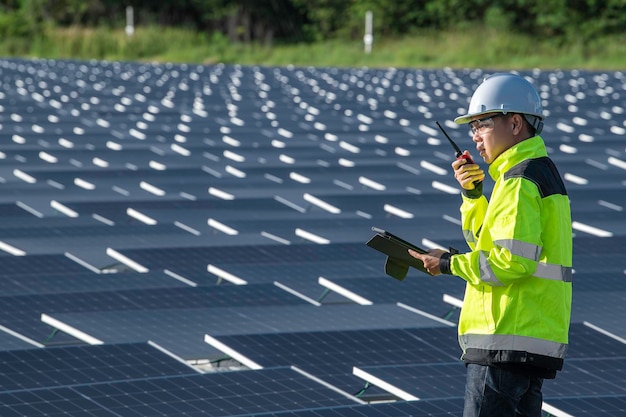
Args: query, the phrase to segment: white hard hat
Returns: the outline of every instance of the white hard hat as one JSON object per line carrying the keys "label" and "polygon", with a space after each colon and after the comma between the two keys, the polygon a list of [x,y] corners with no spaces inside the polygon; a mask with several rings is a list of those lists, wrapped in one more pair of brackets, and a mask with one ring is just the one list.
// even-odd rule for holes
{"label": "white hard hat", "polygon": [[534,86],[523,77],[512,73],[496,73],[485,78],[475,91],[471,98],[467,114],[456,118],[454,122],[458,124],[465,124],[470,122],[472,117],[495,112],[524,114],[526,119],[539,133],[543,125],[543,110],[540,97]]}

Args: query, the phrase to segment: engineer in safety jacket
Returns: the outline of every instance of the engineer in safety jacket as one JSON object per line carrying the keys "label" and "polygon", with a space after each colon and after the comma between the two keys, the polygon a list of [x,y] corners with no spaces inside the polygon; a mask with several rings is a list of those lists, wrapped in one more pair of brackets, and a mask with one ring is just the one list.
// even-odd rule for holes
{"label": "engineer in safety jacket", "polygon": [[554,378],[562,368],[567,349],[572,295],[572,228],[569,200],[564,184],[556,167],[549,157],[540,133],[543,125],[541,100],[533,85],[521,76],[510,73],[497,73],[485,79],[475,91],[470,102],[468,114],[454,119],[457,124],[469,124],[478,153],[489,166],[488,173],[495,183],[489,200],[482,193],[485,174],[479,165],[460,157],[452,163],[456,179],[462,188],[461,216],[463,233],[471,251],[457,254],[435,249],[424,255],[411,251],[411,255],[422,260],[431,275],[450,274],[463,278],[467,283],[458,329],[463,361],[467,367],[464,417],[519,416],[540,417],[542,401],[541,388],[545,378]]}

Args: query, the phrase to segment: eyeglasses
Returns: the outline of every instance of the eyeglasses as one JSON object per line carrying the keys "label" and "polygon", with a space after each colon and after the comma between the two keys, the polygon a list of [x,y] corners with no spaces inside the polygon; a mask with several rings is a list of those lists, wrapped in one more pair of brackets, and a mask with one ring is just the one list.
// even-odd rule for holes
{"label": "eyeglasses", "polygon": [[482,134],[492,130],[494,127],[494,123],[493,119],[499,117],[506,116],[502,112],[497,114],[493,115],[479,119],[473,121],[469,123],[470,132],[472,136],[477,133]]}

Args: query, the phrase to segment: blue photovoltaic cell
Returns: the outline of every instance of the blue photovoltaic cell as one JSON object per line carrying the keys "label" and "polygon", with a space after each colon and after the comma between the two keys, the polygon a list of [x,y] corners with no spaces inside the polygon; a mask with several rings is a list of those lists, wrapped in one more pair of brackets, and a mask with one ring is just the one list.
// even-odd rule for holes
{"label": "blue photovoltaic cell", "polygon": [[67,257],[62,255],[36,255],[32,256],[11,256],[3,257],[3,274],[9,276],[32,275],[42,275],[50,273],[56,273],[61,272],[69,274],[85,272],[85,268],[81,266]]}
{"label": "blue photovoltaic cell", "polygon": [[626,396],[611,396],[599,395],[596,397],[574,398],[554,399],[546,401],[549,405],[553,406],[559,410],[576,417],[615,417],[625,415],[626,411]]}
{"label": "blue photovoltaic cell", "polygon": [[107,343],[125,343],[152,340],[185,359],[206,359],[208,354],[215,355],[213,349],[203,342],[205,334],[213,335],[275,333],[294,332],[306,327],[310,332],[317,331],[365,329],[381,329],[395,328],[399,326],[416,328],[437,326],[437,322],[393,305],[378,305],[362,306],[353,304],[316,307],[312,305],[298,305],[220,308],[211,308],[152,310],[119,311],[49,314],[54,318],[71,327]]}
{"label": "blue photovoltaic cell", "polygon": [[69,273],[57,272],[41,274],[35,274],[13,275],[4,280],[0,281],[0,290],[5,296],[20,295],[74,293],[102,291],[115,291],[139,289],[186,287],[190,285],[160,271],[153,271],[146,273],[140,273],[132,271],[112,274],[99,274],[85,270],[77,273]]}
{"label": "blue photovoltaic cell", "polygon": [[544,398],[565,397],[579,397],[603,395],[626,396],[626,357],[616,357],[614,358],[590,359],[571,359],[566,361],[563,371],[557,375],[557,379],[546,381],[544,387]]}
{"label": "blue photovoltaic cell", "polygon": [[381,416],[390,417],[421,417],[425,416],[436,417],[457,417],[463,414],[463,399],[446,399],[446,400],[404,401],[385,403],[345,406],[329,408],[319,408],[313,409],[264,414],[263,416],[272,417],[377,417]]}
{"label": "blue photovoltaic cell", "polygon": [[577,358],[589,359],[619,357],[626,357],[626,344],[621,341],[603,334],[584,324],[580,323],[572,323],[570,327],[569,344],[566,359],[579,359]]}
{"label": "blue photovoltaic cell", "polygon": [[219,268],[250,283],[257,283],[278,281],[291,287],[295,288],[304,283],[312,283],[316,284],[320,276],[328,278],[356,277],[361,279],[375,277],[385,279],[383,265],[380,260],[365,259],[358,262],[349,259],[343,260],[321,262],[317,261],[309,262],[277,262],[273,264],[245,264],[241,265],[231,264],[225,266],[217,264]]}
{"label": "blue photovoltaic cell", "polygon": [[449,362],[459,358],[461,350],[458,346],[456,329],[445,327],[430,328],[421,329],[399,328],[285,333],[215,336],[219,341],[246,357],[266,367],[291,365],[302,366],[316,366],[325,364],[330,366],[368,364]]}
{"label": "blue photovoltaic cell", "polygon": [[356,400],[323,386],[291,369],[269,369],[258,371],[247,371],[177,376],[166,378],[148,378],[139,380],[81,385],[65,388],[0,393],[0,412],[3,416],[46,415],[85,415],[164,416],[210,416],[217,417],[320,407],[328,407],[355,404]]}
{"label": "blue photovoltaic cell", "polygon": [[0,331],[0,351],[4,351],[24,349],[28,349],[33,347],[33,344],[23,340],[5,331]]}
{"label": "blue photovoltaic cell", "polygon": [[0,415],[8,417],[40,416],[61,417],[70,415],[73,417],[116,417],[119,415],[105,409],[80,393],[68,388],[57,388],[55,389],[44,390],[22,391],[0,393]]}
{"label": "blue photovoltaic cell", "polygon": [[375,303],[384,303],[399,302],[442,318],[448,315],[454,307],[443,300],[444,293],[459,299],[463,299],[465,285],[462,280],[443,281],[435,277],[431,277],[416,270],[412,270],[405,280],[401,282],[382,276],[376,279],[363,279],[358,277],[347,279],[330,279],[333,283],[353,292]]}
{"label": "blue photovoltaic cell", "polygon": [[374,378],[379,379],[419,399],[441,399],[464,398],[466,369],[461,360],[453,363],[442,363],[410,364],[387,366],[364,366],[358,368]]}
{"label": "blue photovoltaic cell", "polygon": [[410,363],[445,363],[459,359],[460,353],[456,339],[456,330],[452,328],[442,328],[406,329],[399,328],[371,330],[268,334],[223,336],[216,338],[231,349],[262,366],[296,366],[330,383],[355,393],[364,385],[362,380],[352,375],[352,366]]}
{"label": "blue photovoltaic cell", "polygon": [[[287,305],[304,305],[306,302],[271,284],[253,285],[238,288],[232,285],[205,287],[193,287],[149,288],[114,291],[50,294],[33,294],[3,297],[0,306],[0,323],[16,331],[37,341],[42,342],[50,335],[51,329],[40,321],[42,312],[51,315],[62,312],[66,314],[75,313],[79,316],[88,312],[119,312],[127,316],[126,311],[157,310],[188,308],[215,308],[220,307],[266,305],[274,306]],[[93,277],[95,279],[107,279],[105,275]],[[113,324],[112,329],[119,327]],[[107,329],[107,333],[115,332]]]}
{"label": "blue photovoltaic cell", "polygon": [[8,202],[0,202],[0,214],[3,219],[9,219],[12,221],[4,223],[0,227],[3,229],[7,227],[14,227],[15,223],[26,222],[33,223],[38,221],[38,219],[33,217],[32,215],[27,212],[16,205],[14,199],[13,199]]}
{"label": "blue photovoltaic cell", "polygon": [[289,369],[267,370],[258,371],[246,371],[150,380],[125,382],[77,387],[77,391],[114,412],[122,413],[129,408],[139,415],[197,415],[226,416],[293,409],[354,404],[355,400],[350,399],[313,381]]}
{"label": "blue photovoltaic cell", "polygon": [[[603,335],[594,335],[596,351],[594,356],[585,356],[583,351],[566,359],[563,371],[559,372],[556,379],[544,381],[544,398],[595,396],[601,392],[607,395],[621,396],[626,395],[624,376],[626,372],[624,368],[624,356],[609,356],[618,353],[609,347],[618,348],[623,353],[626,345]],[[453,364],[431,362],[424,364],[414,361],[405,363],[388,363],[381,366],[372,366],[374,362],[358,367],[374,377],[382,380],[418,398],[444,398],[458,395],[463,392],[465,369],[459,361]],[[575,346],[585,337],[592,337],[591,331],[588,327],[574,324],[571,331],[573,342]],[[598,354],[609,355],[606,357],[598,357]]]}
{"label": "blue photovoltaic cell", "polygon": [[[572,317],[572,321],[577,322],[581,322],[586,321],[600,326],[607,331],[626,340],[626,327],[623,320],[626,316],[626,291],[620,291],[614,289],[609,291],[591,291],[575,293],[573,297]],[[626,278],[623,274],[622,279]]]}
{"label": "blue photovoltaic cell", "polygon": [[[243,246],[221,246],[197,248],[166,248],[126,250],[121,252],[137,262],[151,269],[163,269],[168,268],[188,277],[207,276],[207,265],[212,264],[228,272],[231,265],[239,266],[246,265],[264,267],[264,266],[305,263],[312,265],[327,262],[366,259],[371,256],[372,252],[363,242],[354,243],[323,245],[302,244],[292,245],[278,245],[268,240],[268,245]],[[277,281],[282,277],[278,276]]]}
{"label": "blue photovoltaic cell", "polygon": [[[626,282],[623,271],[616,271],[614,267],[608,266],[615,262],[614,255],[608,255],[596,256],[594,262],[598,261],[602,263],[594,272],[590,267],[577,268],[574,278],[576,283],[576,288],[579,292],[584,293],[600,291],[613,291],[626,292]],[[584,261],[579,258],[577,262]],[[592,305],[595,307],[595,303]],[[578,307],[576,304],[574,307]]]}
{"label": "blue photovoltaic cell", "polygon": [[0,392],[27,390],[104,382],[182,375],[191,375],[198,373],[193,368],[147,344],[106,345],[66,347],[57,347],[0,352],[0,361],[3,365],[0,371]]}
{"label": "blue photovoltaic cell", "polygon": [[[66,230],[50,231],[45,235],[26,238],[6,239],[6,242],[14,246],[24,248],[28,253],[37,254],[55,253],[62,248],[82,259],[84,258],[83,251],[89,251],[98,250],[104,253],[108,247],[120,247],[137,248],[167,246],[183,246],[191,244],[196,239],[189,233],[176,226],[167,224],[148,225],[137,222],[130,222],[136,224],[128,224],[128,220],[117,227],[102,226],[71,233],[66,234]],[[95,265],[100,269],[110,265]],[[98,228],[96,232],[91,231]]]}

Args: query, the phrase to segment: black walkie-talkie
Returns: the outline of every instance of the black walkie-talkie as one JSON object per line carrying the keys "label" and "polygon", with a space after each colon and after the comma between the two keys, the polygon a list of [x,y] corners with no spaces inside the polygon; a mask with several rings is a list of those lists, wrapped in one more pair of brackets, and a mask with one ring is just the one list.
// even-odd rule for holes
{"label": "black walkie-talkie", "polygon": [[440,122],[436,122],[437,125],[442,132],[449,141],[453,147],[456,152],[456,154],[457,160],[461,159],[465,159],[469,164],[474,164],[474,162],[470,156],[468,155],[464,155],[463,153],[453,140],[450,137],[439,123]]}
{"label": "black walkie-talkie", "polygon": [[[453,140],[450,137],[439,123],[440,122],[436,122],[437,125],[442,132],[449,141],[453,147],[456,153],[457,160],[463,159],[466,160],[466,164],[474,164],[474,162],[470,156],[468,155],[464,155],[463,153]],[[483,181],[473,181],[474,186],[477,187]]]}

